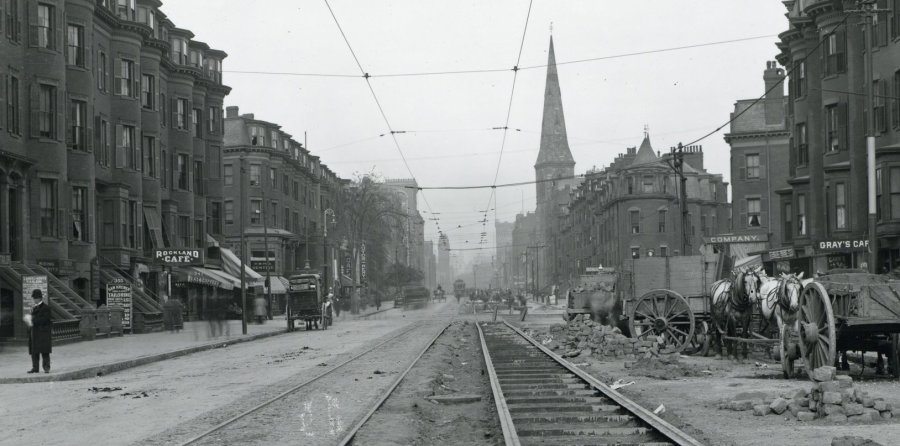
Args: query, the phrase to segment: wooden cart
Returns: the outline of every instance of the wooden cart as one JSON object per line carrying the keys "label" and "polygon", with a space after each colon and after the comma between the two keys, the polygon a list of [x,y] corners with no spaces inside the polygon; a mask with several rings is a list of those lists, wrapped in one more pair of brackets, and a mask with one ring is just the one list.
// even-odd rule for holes
{"label": "wooden cart", "polygon": [[293,331],[295,327],[295,321],[302,320],[307,323],[307,329],[312,327],[326,329],[332,322],[331,307],[322,293],[321,280],[319,274],[300,274],[289,277],[289,287],[287,298],[286,318],[288,331]]}
{"label": "wooden cart", "polygon": [[710,255],[696,255],[695,256],[655,257],[633,259],[625,262],[619,277],[619,288],[623,301],[624,313],[628,317],[631,336],[643,340],[659,340],[673,351],[706,354],[710,344],[711,316],[708,289],[716,279],[718,257]]}
{"label": "wooden cart", "polygon": [[900,376],[900,347],[897,342],[900,331],[900,281],[893,280],[885,276],[853,271],[835,271],[819,277],[806,285],[801,294],[797,325],[788,331],[782,340],[783,362],[793,371],[793,362],[802,357],[807,375],[811,377],[812,371],[821,366],[834,364],[839,351],[856,351],[877,352],[887,355],[890,368],[895,378]]}

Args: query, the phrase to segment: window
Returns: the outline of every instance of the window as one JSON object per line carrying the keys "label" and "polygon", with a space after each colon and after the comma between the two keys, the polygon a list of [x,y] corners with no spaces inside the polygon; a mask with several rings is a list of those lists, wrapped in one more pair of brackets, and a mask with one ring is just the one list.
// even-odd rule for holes
{"label": "window", "polygon": [[270,176],[269,174],[270,185],[271,189],[276,190],[277,188],[277,169],[273,168],[270,168],[269,170]]}
{"label": "window", "polygon": [[20,103],[19,78],[9,75],[6,86],[6,121],[7,129],[11,134],[20,135],[21,133],[20,122]]}
{"label": "window", "polygon": [[251,164],[250,169],[249,176],[250,186],[259,186],[261,179],[261,165],[257,164]]}
{"label": "window", "polygon": [[825,108],[825,119],[826,141],[826,151],[833,152],[840,150],[840,139],[839,134],[840,122],[838,109],[838,105],[830,105]]}
{"label": "window", "polygon": [[176,121],[175,125],[177,129],[182,130],[187,130],[188,128],[187,117],[188,103],[187,99],[178,99],[176,102]]}
{"label": "window", "polygon": [[194,192],[198,195],[202,195],[204,190],[203,185],[203,180],[205,176],[203,172],[203,162],[194,160],[194,173],[193,177],[194,183]]}
{"label": "window", "polygon": [[56,134],[57,95],[57,91],[56,87],[49,85],[41,84],[39,87],[39,108],[37,112],[38,126],[38,136],[45,138],[55,138]]}
{"label": "window", "polygon": [[71,100],[69,108],[69,125],[67,139],[69,147],[74,150],[81,151],[87,151],[86,124],[86,116],[87,104],[83,101]]}
{"label": "window", "polygon": [[640,233],[640,212],[636,210],[630,211],[630,215],[631,233],[636,234]]}
{"label": "window", "polygon": [[891,27],[891,38],[895,38],[900,36],[900,0],[892,0],[891,13],[890,17]]}
{"label": "window", "polygon": [[223,234],[222,217],[222,203],[218,202],[212,202],[210,210],[210,231],[214,234]]}
{"label": "window", "polygon": [[167,108],[166,95],[160,92],[160,99],[159,103],[160,105],[159,109],[160,113],[160,118],[159,120],[161,127],[166,128],[169,117],[167,113]]}
{"label": "window", "polygon": [[251,199],[250,202],[249,214],[250,220],[250,224],[255,225],[259,225],[261,220],[262,205],[262,201],[257,199]]}
{"label": "window", "polygon": [[165,149],[160,148],[160,180],[161,188],[166,189],[169,187],[170,183],[170,168],[168,154]]}
{"label": "window", "polygon": [[270,227],[275,227],[277,226],[278,218],[277,209],[278,211],[278,203],[274,201],[270,203],[271,213],[271,219],[266,222]]}
{"label": "window", "polygon": [[109,123],[104,119],[100,119],[100,124],[98,129],[99,135],[99,142],[97,162],[104,167],[108,167],[110,162],[111,154],[111,148],[109,134]]}
{"label": "window", "polygon": [[[900,95],[900,69],[894,73],[893,78],[893,86],[892,91],[895,98],[892,98],[891,102],[892,106],[892,110],[891,114],[892,120],[892,125],[895,127],[900,127],[900,100],[896,99],[896,96]],[[894,28],[900,27],[900,23],[899,24]]]}
{"label": "window", "polygon": [[188,190],[189,184],[189,156],[186,154],[177,154],[177,162],[178,178],[177,187],[182,190]]}
{"label": "window", "polygon": [[217,129],[216,123],[219,109],[216,107],[210,106],[208,108],[207,123],[208,121],[207,131],[211,134],[216,133]]}
{"label": "window", "polygon": [[666,246],[660,246],[659,250],[660,254],[660,257],[667,257],[668,255],[668,247]]}
{"label": "window", "polygon": [[251,126],[250,129],[251,141],[251,145],[256,146],[265,146],[265,129],[261,127],[255,126]]}
{"label": "window", "polygon": [[192,136],[196,138],[202,137],[202,129],[201,110],[194,108],[191,115],[193,127],[192,125]]}
{"label": "window", "polygon": [[182,65],[187,65],[187,53],[188,55],[187,41],[181,38],[174,38],[171,40],[172,46],[172,58],[174,63]]}
{"label": "window", "polygon": [[747,154],[745,159],[746,163],[746,179],[758,179],[760,176],[760,161],[759,154]]}
{"label": "window", "polygon": [[761,226],[760,219],[760,208],[761,204],[759,198],[746,198],[747,206],[747,227],[757,227]]}
{"label": "window", "polygon": [[102,209],[102,241],[105,246],[116,246],[115,216],[115,202],[111,200],[107,200],[103,202]]}
{"label": "window", "polygon": [[844,53],[845,40],[845,36],[843,32],[833,32],[826,37],[825,49],[826,55],[826,63],[824,69],[824,75],[831,75],[844,72],[846,68]]}
{"label": "window", "polygon": [[797,164],[803,166],[807,164],[809,159],[809,155],[807,133],[806,123],[801,123],[796,126],[797,130],[796,134],[797,148]]}
{"label": "window", "polygon": [[68,65],[80,67],[85,67],[84,42],[84,29],[82,26],[69,24],[67,28],[67,45],[66,60]]}
{"label": "window", "polygon": [[794,81],[794,90],[796,98],[800,98],[804,96],[806,92],[806,70],[805,61],[796,61],[794,67],[793,75]]}
{"label": "window", "polygon": [[127,221],[127,247],[132,248],[138,248],[138,238],[139,234],[138,230],[139,212],[140,208],[137,201],[128,201],[126,211],[127,213],[125,221]]}
{"label": "window", "polygon": [[126,59],[119,59],[119,70],[117,82],[117,94],[126,97],[136,97],[137,93],[135,73],[135,65],[134,61]]}
{"label": "window", "polygon": [[141,100],[143,109],[152,110],[154,109],[155,95],[155,89],[156,89],[154,76],[144,74],[142,77],[142,89]]}
{"label": "window", "polygon": [[225,224],[228,225],[234,224],[234,202],[230,200],[226,200],[224,204],[224,216]]}
{"label": "window", "polygon": [[157,167],[158,161],[157,156],[156,139],[151,136],[143,135],[142,138],[143,162],[142,170],[148,177],[155,178],[157,177]]}
{"label": "window", "polygon": [[283,173],[281,181],[282,193],[286,196],[290,195],[289,194],[289,190],[290,184],[287,173]]}
{"label": "window", "polygon": [[234,177],[234,169],[232,164],[224,164],[224,185],[233,185]]}
{"label": "window", "polygon": [[140,163],[142,162],[138,147],[136,143],[136,128],[131,125],[123,125],[117,125],[117,152],[116,167],[123,168],[127,168],[139,171],[141,167]]}
{"label": "window", "polygon": [[32,45],[40,48],[55,49],[55,19],[55,7],[44,4],[38,4],[37,9],[37,19],[35,23],[31,28]]}
{"label": "window", "polygon": [[11,0],[6,2],[6,34],[10,41],[17,43],[21,42],[21,32],[18,8],[19,0]]}
{"label": "window", "polygon": [[798,194],[797,199],[797,217],[798,215],[797,224],[797,235],[802,236],[807,235],[806,212],[806,202],[804,194]]}
{"label": "window", "polygon": [[[881,14],[873,14],[872,44],[873,47],[880,46],[884,46],[887,44],[888,30],[888,23],[885,16]],[[876,3],[875,7],[882,9],[886,9],[887,5],[885,0],[879,0],[871,3]]]}
{"label": "window", "polygon": [[631,255],[632,259],[636,259],[640,258],[640,248],[638,247],[632,247],[631,250]]}
{"label": "window", "polygon": [[834,199],[835,207],[834,211],[835,219],[835,229],[841,230],[843,229],[847,229],[847,218],[846,195],[846,187],[845,183],[835,183],[835,194]]}
{"label": "window", "polygon": [[301,233],[301,229],[300,225],[301,223],[300,219],[299,214],[298,212],[293,212],[293,223],[294,225],[293,232],[298,235]]}
{"label": "window", "polygon": [[194,229],[193,233],[194,237],[193,243],[194,241],[193,247],[199,248],[204,246],[203,240],[205,232],[204,225],[204,221],[201,219],[195,219],[194,222]]}
{"label": "window", "polygon": [[784,230],[783,237],[784,241],[788,241],[792,240],[793,236],[793,213],[792,204],[788,202],[784,204],[784,210],[783,214],[784,218]]}
{"label": "window", "polygon": [[134,21],[135,17],[135,0],[116,0],[116,14],[120,19],[128,21]]}
{"label": "window", "polygon": [[707,215],[701,215],[701,235],[704,236],[709,236],[710,234],[709,232],[708,219]]}
{"label": "window", "polygon": [[180,239],[181,247],[190,247],[192,238],[191,235],[191,225],[189,216],[178,216],[178,235]]}
{"label": "window", "polygon": [[882,169],[878,168],[876,171],[876,219],[881,222],[882,219]]}
{"label": "window", "polygon": [[292,195],[295,200],[299,200],[299,182],[294,180],[293,185]]}
{"label": "window", "polygon": [[663,233],[667,232],[666,231],[666,224],[667,210],[659,210],[658,213],[658,232]]}
{"label": "window", "polygon": [[896,167],[892,167],[890,170],[890,189],[891,211],[891,219],[900,219],[900,168]]}
{"label": "window", "polygon": [[53,237],[57,236],[57,185],[57,181],[52,179],[40,179],[40,207],[41,229],[40,236]]}
{"label": "window", "polygon": [[291,226],[291,220],[290,209],[286,207],[284,209],[284,222],[283,229],[288,230],[290,230]]}
{"label": "window", "polygon": [[279,136],[277,131],[272,129],[271,134],[271,139],[272,147],[277,149],[278,147],[279,149]]}
{"label": "window", "polygon": [[887,126],[887,111],[885,103],[886,90],[885,92],[886,82],[879,80],[875,80],[873,83],[873,90],[874,98],[873,107],[874,125],[876,131],[882,133],[886,132]]}
{"label": "window", "polygon": [[642,181],[642,193],[653,193],[655,188],[654,186],[655,180],[653,177],[644,177]]}
{"label": "window", "polygon": [[86,209],[88,205],[87,198],[87,188],[83,187],[72,187],[72,228],[71,239],[77,241],[88,241],[87,233],[90,229],[87,219]]}
{"label": "window", "polygon": [[108,67],[107,54],[102,51],[98,51],[97,75],[98,81],[98,89],[102,92],[107,92],[107,81],[109,74]]}
{"label": "window", "polygon": [[634,192],[634,179],[633,177],[629,177],[628,176],[627,181],[628,194],[633,194]]}

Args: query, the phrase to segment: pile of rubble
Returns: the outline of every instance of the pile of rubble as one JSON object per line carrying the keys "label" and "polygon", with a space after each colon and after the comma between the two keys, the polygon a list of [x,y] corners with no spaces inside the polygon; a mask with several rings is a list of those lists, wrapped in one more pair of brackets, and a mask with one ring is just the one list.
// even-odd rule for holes
{"label": "pile of rubble", "polygon": [[852,377],[844,375],[837,375],[834,367],[824,366],[814,370],[813,375],[816,382],[808,389],[800,389],[773,399],[762,399],[759,394],[756,398],[741,398],[719,404],[720,409],[740,411],[752,410],[755,416],[776,415],[790,415],[801,421],[811,421],[820,417],[831,422],[868,422],[900,416],[900,409],[895,409],[881,398],[872,397],[868,393],[854,386]]}
{"label": "pile of rubble", "polygon": [[656,338],[643,341],[623,335],[617,327],[611,327],[592,321],[588,315],[577,315],[567,324],[556,324],[550,327],[550,340],[545,342],[545,346],[554,350],[563,350],[561,356],[569,358],[591,356],[603,359],[622,358],[629,359],[650,358],[662,355],[678,355],[675,351],[661,346]]}

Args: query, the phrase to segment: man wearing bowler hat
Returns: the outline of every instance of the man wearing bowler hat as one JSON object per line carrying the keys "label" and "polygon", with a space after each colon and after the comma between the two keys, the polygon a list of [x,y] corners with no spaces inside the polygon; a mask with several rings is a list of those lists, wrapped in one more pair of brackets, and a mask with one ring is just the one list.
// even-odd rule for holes
{"label": "man wearing bowler hat", "polygon": [[32,368],[27,373],[39,373],[39,367],[40,359],[43,359],[43,369],[45,373],[50,373],[50,354],[52,350],[52,329],[51,312],[49,306],[43,300],[43,295],[40,289],[35,289],[32,293],[34,304],[30,315],[26,315],[26,324],[29,325],[29,353],[32,359]]}

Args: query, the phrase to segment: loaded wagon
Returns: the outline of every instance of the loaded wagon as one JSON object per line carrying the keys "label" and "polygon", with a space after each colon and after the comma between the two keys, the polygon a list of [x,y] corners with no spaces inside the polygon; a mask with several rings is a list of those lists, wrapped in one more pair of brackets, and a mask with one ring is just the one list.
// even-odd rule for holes
{"label": "loaded wagon", "polygon": [[797,323],[782,340],[782,360],[785,367],[785,375],[792,375],[794,361],[802,358],[808,375],[812,377],[813,370],[824,365],[834,365],[838,352],[852,351],[876,352],[887,355],[889,368],[895,378],[900,377],[900,293],[900,282],[886,276],[870,274],[854,270],[835,270],[816,278],[804,286],[800,296]]}
{"label": "loaded wagon", "polygon": [[616,283],[619,277],[614,269],[598,267],[596,268],[586,268],[586,273],[579,276],[578,285],[567,293],[567,307],[564,313],[564,317],[567,321],[573,319],[579,314],[591,314],[596,316],[602,313],[613,313],[607,309],[615,305],[618,299],[616,293]]}
{"label": "loaded wagon", "polygon": [[632,259],[624,262],[622,270],[619,274],[618,285],[631,336],[643,340],[657,340],[677,352],[686,351],[705,355],[710,346],[711,316],[711,302],[707,292],[718,274],[718,255],[695,255],[694,256],[654,257]]}
{"label": "loaded wagon", "polygon": [[286,318],[288,331],[293,331],[296,319],[306,321],[307,329],[316,328],[327,329],[332,320],[330,303],[322,294],[321,280],[318,274],[300,274],[289,277],[289,287],[287,298]]}
{"label": "loaded wagon", "polygon": [[423,308],[428,306],[431,298],[431,294],[427,288],[423,286],[414,285],[410,286],[404,286],[401,290],[402,305],[404,310],[410,309]]}

